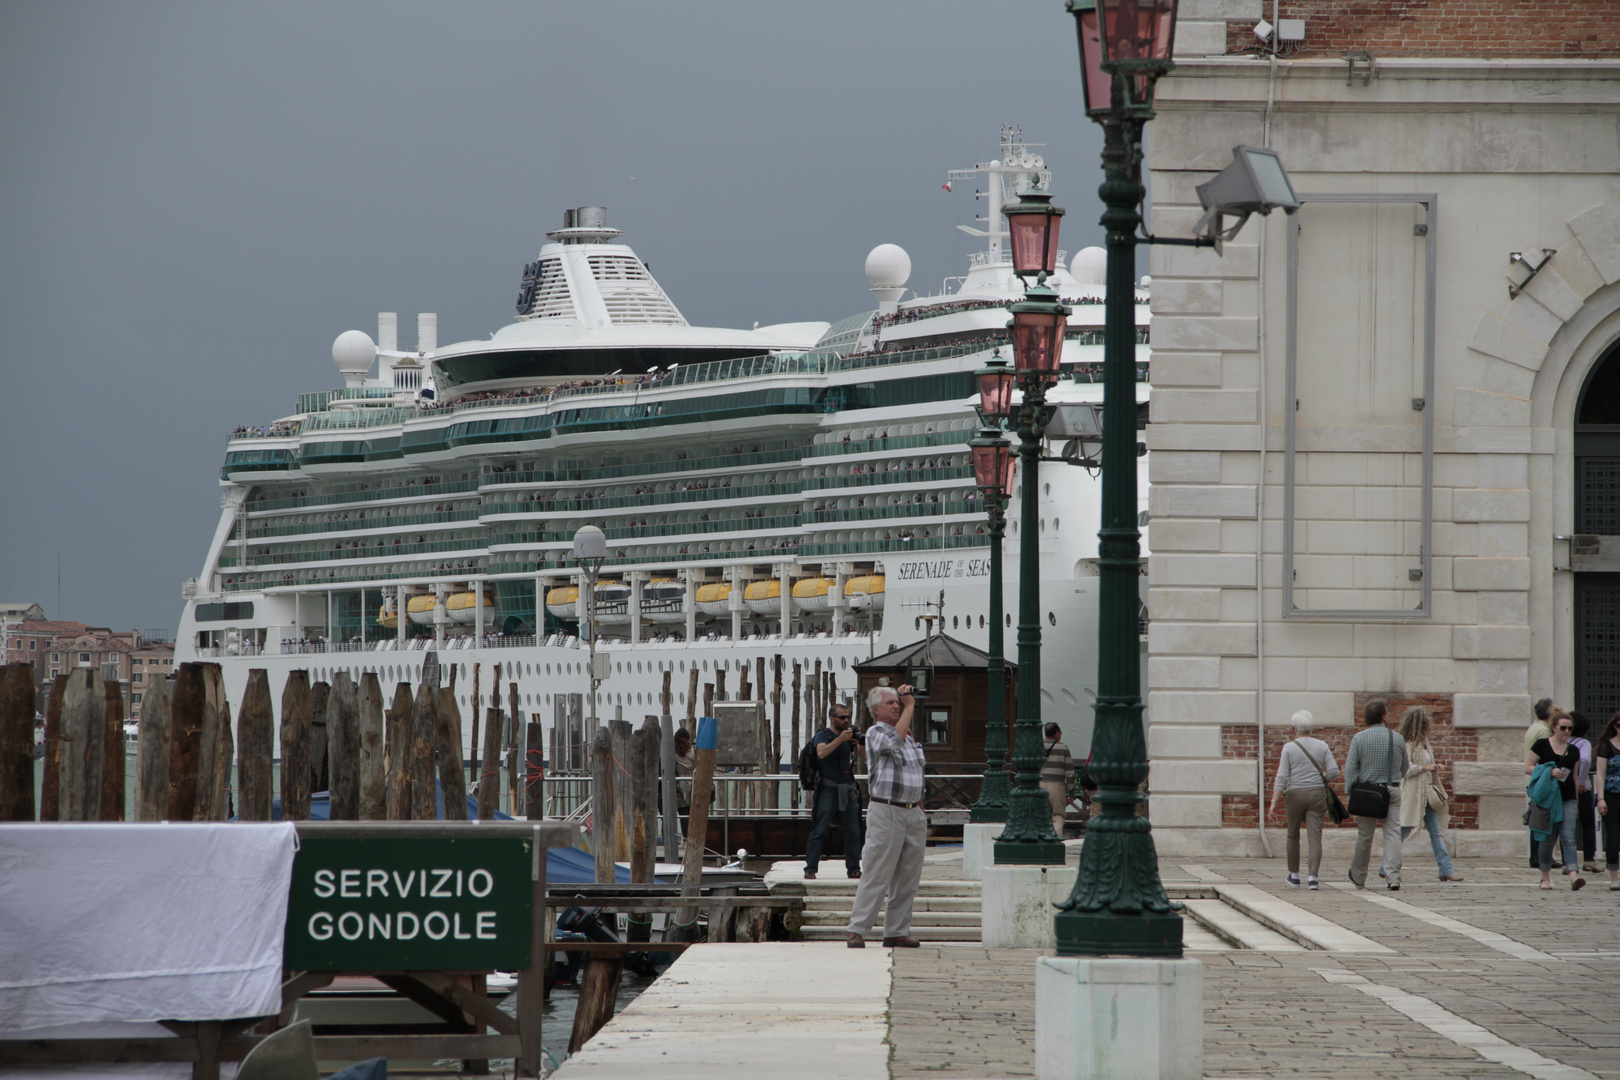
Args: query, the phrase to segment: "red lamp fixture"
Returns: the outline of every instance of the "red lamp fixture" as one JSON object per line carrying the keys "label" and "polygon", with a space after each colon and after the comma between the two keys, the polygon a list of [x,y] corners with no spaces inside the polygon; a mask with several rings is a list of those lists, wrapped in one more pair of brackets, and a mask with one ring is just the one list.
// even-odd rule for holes
{"label": "red lamp fixture", "polygon": [[1014,273],[1022,277],[1038,273],[1044,276],[1055,272],[1061,220],[1066,211],[1049,203],[1052,197],[1048,192],[1031,189],[1022,193],[1018,202],[1007,205],[1003,210],[1008,222]]}
{"label": "red lamp fixture", "polygon": [[1012,413],[1012,395],[1016,378],[1016,370],[999,356],[999,351],[986,365],[975,372],[980,400],[977,407],[982,422],[991,425],[1006,420]]}
{"label": "red lamp fixture", "polygon": [[1156,79],[1170,69],[1178,0],[1069,0],[1068,8],[1076,19],[1087,113],[1095,118],[1112,109],[1112,91],[1115,74],[1126,76],[1124,107],[1135,112],[1151,110]]}
{"label": "red lamp fixture", "polygon": [[1058,375],[1067,316],[1071,309],[1057,301],[1057,294],[1043,286],[1027,291],[1025,300],[1009,306],[1013,316],[1009,325],[1018,375],[1052,379]]}
{"label": "red lamp fixture", "polygon": [[979,437],[970,442],[976,486],[987,493],[998,492],[1005,498],[1010,498],[1016,459],[1012,452],[1010,443],[995,429],[988,428],[980,431]]}

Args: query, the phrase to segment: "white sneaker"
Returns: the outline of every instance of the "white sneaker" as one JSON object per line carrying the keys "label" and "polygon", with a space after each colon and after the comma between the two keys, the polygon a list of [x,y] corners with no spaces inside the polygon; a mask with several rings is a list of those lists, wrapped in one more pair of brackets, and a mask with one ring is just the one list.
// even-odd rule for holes
{"label": "white sneaker", "polygon": [[1307,880],[1307,888],[1312,891],[1316,891],[1319,890],[1319,882],[1317,877],[1309,877]]}
{"label": "white sneaker", "polygon": [[1294,873],[1287,874],[1286,880],[1289,885],[1297,887],[1301,883],[1298,875]]}

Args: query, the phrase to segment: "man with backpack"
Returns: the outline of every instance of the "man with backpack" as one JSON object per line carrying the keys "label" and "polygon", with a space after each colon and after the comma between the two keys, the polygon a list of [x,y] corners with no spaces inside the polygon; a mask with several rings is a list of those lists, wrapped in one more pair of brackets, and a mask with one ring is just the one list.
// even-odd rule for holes
{"label": "man with backpack", "polygon": [[816,879],[823,842],[835,818],[840,822],[844,843],[844,857],[848,878],[853,880],[861,877],[860,861],[862,841],[860,802],[855,780],[854,761],[856,738],[851,719],[851,707],[836,703],[829,711],[829,726],[817,732],[801,753],[801,783],[813,792],[813,825],[807,841],[805,880]]}

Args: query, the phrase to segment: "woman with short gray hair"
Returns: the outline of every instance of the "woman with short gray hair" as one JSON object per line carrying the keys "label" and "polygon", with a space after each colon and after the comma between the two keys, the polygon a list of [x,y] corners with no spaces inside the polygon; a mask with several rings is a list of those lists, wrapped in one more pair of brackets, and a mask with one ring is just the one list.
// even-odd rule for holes
{"label": "woman with short gray hair", "polygon": [[1310,735],[1314,728],[1314,717],[1308,710],[1300,710],[1293,715],[1291,722],[1297,736],[1284,746],[1279,757],[1269,814],[1278,816],[1279,801],[1286,800],[1288,884],[1300,886],[1300,829],[1302,822],[1308,830],[1307,884],[1309,889],[1318,890],[1322,851],[1321,832],[1328,805],[1328,782],[1341,775],[1327,742]]}

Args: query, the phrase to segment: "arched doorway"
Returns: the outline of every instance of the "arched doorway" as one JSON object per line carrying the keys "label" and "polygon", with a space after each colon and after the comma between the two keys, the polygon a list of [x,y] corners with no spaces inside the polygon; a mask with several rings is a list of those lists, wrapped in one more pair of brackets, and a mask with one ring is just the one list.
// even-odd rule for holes
{"label": "arched doorway", "polygon": [[1571,566],[1575,570],[1574,645],[1575,707],[1599,725],[1620,708],[1620,345],[1615,345],[1595,364],[1582,390],[1574,428],[1575,534],[1571,542]]}

